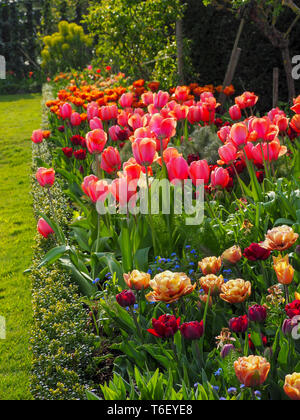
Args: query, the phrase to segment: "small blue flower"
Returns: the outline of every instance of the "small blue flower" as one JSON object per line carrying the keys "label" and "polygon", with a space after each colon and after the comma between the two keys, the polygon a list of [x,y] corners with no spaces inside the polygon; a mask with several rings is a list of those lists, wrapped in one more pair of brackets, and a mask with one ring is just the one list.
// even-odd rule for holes
{"label": "small blue flower", "polygon": [[228,389],[228,394],[236,394],[237,393],[237,389],[234,387],[232,387]]}
{"label": "small blue flower", "polygon": [[218,400],[223,401],[227,400],[225,399],[227,398],[222,397]]}
{"label": "small blue flower", "polygon": [[212,387],[217,393],[219,391],[219,387],[217,386],[212,386]]}
{"label": "small blue flower", "polygon": [[176,266],[173,268],[178,269],[181,267],[179,265],[174,265]]}
{"label": "small blue flower", "polygon": [[195,389],[196,388],[201,384],[199,383],[198,382],[194,384]]}
{"label": "small blue flower", "polygon": [[189,273],[189,275],[192,275],[194,272],[194,270],[190,270]]}
{"label": "small blue flower", "polygon": [[152,275],[152,270],[150,268],[148,271],[148,274]]}
{"label": "small blue flower", "polygon": [[257,391],[254,392],[254,395],[257,397],[255,398],[261,399],[261,392],[257,390]]}
{"label": "small blue flower", "polygon": [[194,266],[196,264],[194,262],[190,262],[189,264],[190,266]]}
{"label": "small blue flower", "polygon": [[187,244],[186,249],[190,249],[191,247],[192,246],[188,245]]}
{"label": "small blue flower", "polygon": [[223,372],[222,368],[220,368],[213,374],[216,376],[221,376]]}
{"label": "small blue flower", "polygon": [[177,254],[176,253],[172,253],[171,256],[172,257],[176,257]]}
{"label": "small blue flower", "polygon": [[93,282],[93,284],[96,284],[100,282],[100,278],[96,278]]}
{"label": "small blue flower", "polygon": [[230,274],[232,273],[232,270],[230,269],[225,269],[224,268],[223,273]]}
{"label": "small blue flower", "polygon": [[246,386],[242,384],[241,386],[240,384],[240,389],[244,389],[245,387]]}

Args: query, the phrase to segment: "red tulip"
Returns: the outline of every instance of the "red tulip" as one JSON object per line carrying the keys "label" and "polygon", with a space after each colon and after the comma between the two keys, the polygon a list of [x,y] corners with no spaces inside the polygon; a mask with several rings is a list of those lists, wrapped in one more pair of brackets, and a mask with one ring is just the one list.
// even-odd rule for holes
{"label": "red tulip", "polygon": [[233,105],[233,106],[229,108],[229,113],[232,120],[236,121],[241,119],[242,117],[241,110],[239,106],[240,105]]}
{"label": "red tulip", "polygon": [[179,328],[180,322],[180,318],[176,319],[176,317],[175,316],[167,315],[162,315],[157,319],[153,319],[152,321],[153,329],[148,329],[148,332],[157,337],[162,338],[172,338],[178,330]]}
{"label": "red tulip", "polygon": [[290,126],[299,136],[300,132],[300,114],[296,114],[292,119],[290,123]]}
{"label": "red tulip", "polygon": [[124,290],[124,291],[117,295],[116,298],[116,299],[118,303],[121,307],[127,307],[132,306],[136,303],[136,299],[135,295],[132,290]]}
{"label": "red tulip", "polygon": [[120,204],[120,207],[124,207],[131,201],[132,197],[136,195],[137,189],[138,179],[134,179],[134,180],[127,178],[123,177],[125,178],[118,178],[114,180],[110,186],[110,190],[111,194],[115,197],[116,201]]}
{"label": "red tulip", "polygon": [[247,315],[246,315],[236,318],[232,318],[229,322],[229,329],[235,333],[243,333],[247,331],[248,327],[248,319]]}
{"label": "red tulip", "polygon": [[39,233],[45,238],[47,239],[50,236],[48,235],[54,234],[54,232],[53,230],[46,221],[42,218],[40,218],[38,222],[37,228]]}
{"label": "red tulip", "polygon": [[271,253],[271,251],[267,249],[260,246],[260,244],[254,243],[252,243],[248,248],[244,250],[244,257],[251,261],[266,260],[270,257]]}
{"label": "red tulip", "polygon": [[296,300],[291,303],[287,305],[286,304],[285,311],[287,315],[290,319],[294,318],[296,316],[300,316],[300,300]]}
{"label": "red tulip", "polygon": [[258,100],[258,96],[251,92],[245,92],[240,96],[235,98],[235,101],[238,106],[242,109],[244,109],[248,107],[254,107]]}
{"label": "red tulip", "polygon": [[204,332],[204,325],[203,321],[199,322],[195,321],[194,322],[190,322],[182,324],[180,328],[181,333],[184,338],[188,340],[198,340],[203,336]]}
{"label": "red tulip", "polygon": [[103,151],[102,155],[101,168],[108,173],[113,173],[117,171],[121,168],[121,159],[119,151],[117,149],[110,146],[111,147],[109,147]]}
{"label": "red tulip", "polygon": [[188,118],[188,122],[189,120],[190,124],[194,124],[200,122],[201,120],[201,110],[199,106],[191,106],[189,109]]}
{"label": "red tulip", "polygon": [[86,158],[86,154],[87,154],[86,150],[82,149],[78,150],[77,150],[73,152],[74,156],[75,159],[78,160],[85,160]]}
{"label": "red tulip", "polygon": [[208,184],[210,175],[210,169],[208,164],[206,160],[199,160],[191,163],[189,170],[189,175],[192,180],[194,185],[198,184],[197,183],[197,180],[203,180],[204,184]]}
{"label": "red tulip", "polygon": [[153,92],[148,91],[148,92],[143,93],[141,98],[143,103],[147,106],[148,106],[152,104],[153,104],[154,98],[154,96]]}
{"label": "red tulip", "polygon": [[107,135],[104,131],[100,129],[97,129],[90,132],[86,135],[86,141],[87,147],[90,153],[93,154],[101,154],[107,142]]}
{"label": "red tulip", "polygon": [[125,172],[128,180],[135,180],[139,179],[142,171],[142,169],[141,165],[139,165],[133,157],[123,164],[123,169]]}
{"label": "red tulip", "polygon": [[67,158],[71,158],[73,155],[73,149],[68,147],[64,148],[62,148],[62,150],[64,154]]}
{"label": "red tulip", "polygon": [[221,167],[219,167],[213,171],[211,175],[211,183],[213,187],[220,187],[224,189],[225,188],[228,186],[230,179],[230,178],[229,174],[227,170]]}
{"label": "red tulip", "polygon": [[55,180],[55,172],[51,167],[50,169],[44,168],[39,168],[36,174],[36,178],[39,183],[42,187],[50,187],[54,184]]}

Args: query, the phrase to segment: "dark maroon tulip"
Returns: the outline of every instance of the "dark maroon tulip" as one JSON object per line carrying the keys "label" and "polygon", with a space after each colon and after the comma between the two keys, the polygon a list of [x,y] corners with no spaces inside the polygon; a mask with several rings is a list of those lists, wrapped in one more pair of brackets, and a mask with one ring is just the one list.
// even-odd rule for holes
{"label": "dark maroon tulip", "polygon": [[75,151],[74,150],[74,155],[75,159],[80,160],[85,160],[86,158],[86,154],[87,154],[86,150],[82,149],[79,150]]}
{"label": "dark maroon tulip", "polygon": [[248,316],[249,320],[253,322],[257,322],[261,323],[265,321],[267,317],[267,311],[265,307],[263,306],[257,305],[253,305],[255,306],[250,307],[248,311]]}
{"label": "dark maroon tulip", "polygon": [[190,322],[182,324],[180,328],[181,333],[184,338],[188,340],[197,340],[201,338],[203,336],[204,332],[204,326],[203,321],[199,322],[195,321],[191,322]]}
{"label": "dark maroon tulip", "polygon": [[68,147],[64,148],[62,148],[62,150],[64,154],[67,158],[71,158],[73,154],[73,149]]}
{"label": "dark maroon tulip", "polygon": [[117,295],[116,298],[117,301],[120,306],[124,307],[133,306],[136,302],[136,298],[134,294],[131,290],[124,290],[124,291]]}
{"label": "dark maroon tulip", "polygon": [[247,315],[246,315],[236,318],[232,318],[229,322],[229,329],[235,333],[245,333],[248,328],[248,319]]}
{"label": "dark maroon tulip", "polygon": [[173,337],[176,332],[178,331],[180,323],[180,318],[176,319],[176,317],[172,315],[162,315],[157,319],[153,319],[152,321],[153,329],[148,329],[148,332],[159,338],[169,338]]}
{"label": "dark maroon tulip", "polygon": [[254,243],[252,243],[248,248],[244,250],[244,257],[251,261],[266,260],[270,257],[271,251],[260,246],[260,244]]}

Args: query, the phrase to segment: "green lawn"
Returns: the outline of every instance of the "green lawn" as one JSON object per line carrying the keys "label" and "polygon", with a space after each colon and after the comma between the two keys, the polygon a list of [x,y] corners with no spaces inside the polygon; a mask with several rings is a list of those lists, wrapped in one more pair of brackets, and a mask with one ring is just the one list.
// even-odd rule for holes
{"label": "green lawn", "polygon": [[20,95],[4,96],[0,94],[0,316],[5,317],[7,326],[6,330],[7,336],[6,340],[0,340],[0,400],[30,400],[29,383],[31,364],[31,355],[29,349],[29,340],[32,316],[31,303],[31,288],[30,279],[22,274],[25,269],[29,267],[31,262],[33,238],[35,233],[35,223],[32,210],[32,202],[30,194],[31,146],[30,138],[33,129],[39,128],[41,121],[41,95]]}

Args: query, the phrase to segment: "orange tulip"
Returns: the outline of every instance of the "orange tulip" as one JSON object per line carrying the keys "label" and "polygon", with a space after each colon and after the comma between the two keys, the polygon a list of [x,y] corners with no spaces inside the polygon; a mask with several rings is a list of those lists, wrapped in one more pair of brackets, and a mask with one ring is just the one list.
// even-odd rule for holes
{"label": "orange tulip", "polygon": [[219,258],[215,257],[207,257],[198,263],[198,265],[202,272],[205,276],[211,274],[217,274],[220,270],[222,265],[222,261],[220,257]]}
{"label": "orange tulip", "polygon": [[261,246],[272,251],[276,250],[279,251],[283,251],[292,247],[297,240],[299,236],[298,234],[294,232],[292,228],[284,225],[285,226],[276,227],[268,231],[265,240]]}
{"label": "orange tulip", "polygon": [[238,279],[234,280],[230,280],[222,286],[221,287],[221,293],[220,295],[221,299],[227,302],[232,304],[236,303],[240,303],[244,302],[247,298],[251,296],[251,284],[249,281],[245,281],[241,279]]}
{"label": "orange tulip", "polygon": [[148,289],[151,278],[150,274],[144,273],[137,270],[135,270],[128,274],[124,274],[124,279],[129,288],[137,290]]}
{"label": "orange tulip", "polygon": [[232,264],[236,264],[237,263],[241,260],[242,256],[242,252],[240,247],[238,246],[233,246],[233,247],[228,249],[225,251],[224,252],[221,257],[222,261],[225,262]]}
{"label": "orange tulip", "polygon": [[278,282],[284,285],[288,285],[292,283],[294,275],[294,269],[289,263],[289,257],[287,254],[284,258],[280,255],[279,257],[273,257],[274,264],[273,267],[275,271],[277,276]]}
{"label": "orange tulip", "polygon": [[224,279],[222,275],[219,276],[219,277],[213,274],[210,274],[205,277],[200,278],[200,283],[201,287],[207,295],[208,294],[210,289],[211,291],[211,295],[218,295],[221,291],[221,287],[222,287],[224,283]]}
{"label": "orange tulip", "polygon": [[171,303],[177,301],[181,297],[189,294],[193,292],[196,288],[196,284],[192,285],[190,280],[185,273],[175,273],[168,271],[166,271],[155,276],[154,279],[150,281],[150,286],[153,290],[153,292],[150,292],[146,297],[149,302],[157,302],[162,301],[167,303]]}
{"label": "orange tulip", "polygon": [[260,356],[254,356],[252,355],[248,357],[241,357],[234,363],[234,367],[236,375],[238,379],[244,386],[254,388],[259,386],[263,384],[266,380],[268,376],[271,367],[269,362],[264,358]]}
{"label": "orange tulip", "polygon": [[287,375],[285,379],[284,390],[284,391],[289,398],[293,400],[300,400],[300,373],[294,373],[291,375]]}

